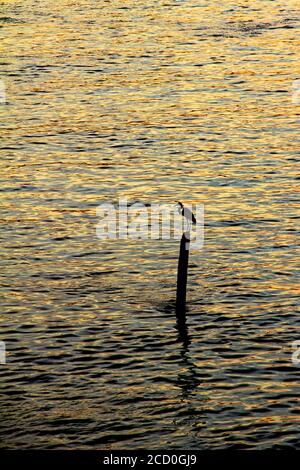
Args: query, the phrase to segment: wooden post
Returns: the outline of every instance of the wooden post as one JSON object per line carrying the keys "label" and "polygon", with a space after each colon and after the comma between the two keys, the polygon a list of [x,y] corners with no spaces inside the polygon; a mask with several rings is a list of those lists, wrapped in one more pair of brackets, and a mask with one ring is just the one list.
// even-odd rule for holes
{"label": "wooden post", "polygon": [[183,233],[180,244],[180,248],[178,264],[177,283],[176,306],[176,313],[178,317],[185,317],[186,292],[187,280],[187,275],[189,255],[190,233],[186,232],[187,233]]}

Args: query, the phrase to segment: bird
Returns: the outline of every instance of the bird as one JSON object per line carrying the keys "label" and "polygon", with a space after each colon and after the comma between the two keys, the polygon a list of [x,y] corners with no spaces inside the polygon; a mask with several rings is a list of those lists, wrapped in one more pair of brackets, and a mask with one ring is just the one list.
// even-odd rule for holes
{"label": "bird", "polygon": [[179,201],[176,201],[179,206],[178,209],[178,213],[185,217],[188,223],[188,227],[191,221],[194,224],[196,224],[196,219],[194,215],[190,209],[189,208],[185,208],[183,204]]}

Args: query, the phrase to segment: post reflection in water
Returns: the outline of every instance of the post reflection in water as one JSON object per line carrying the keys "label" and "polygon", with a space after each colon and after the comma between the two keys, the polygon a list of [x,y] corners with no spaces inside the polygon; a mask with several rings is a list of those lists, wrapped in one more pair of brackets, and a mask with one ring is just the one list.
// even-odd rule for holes
{"label": "post reflection in water", "polygon": [[186,318],[186,308],[180,310],[177,306],[176,311],[177,319],[176,324],[176,328],[178,332],[178,341],[181,345],[180,356],[181,354],[182,364],[185,369],[178,374],[178,384],[182,390],[182,398],[187,399],[192,391],[198,386],[199,380],[197,374],[197,368],[193,362],[190,356],[189,346],[191,345],[192,339],[189,333]]}

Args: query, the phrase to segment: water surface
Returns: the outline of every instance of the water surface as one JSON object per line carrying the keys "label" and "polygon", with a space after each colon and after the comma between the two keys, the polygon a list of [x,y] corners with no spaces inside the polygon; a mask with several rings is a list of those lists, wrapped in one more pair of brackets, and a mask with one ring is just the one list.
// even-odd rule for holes
{"label": "water surface", "polygon": [[[300,447],[300,368],[291,362],[292,342],[299,339],[299,281],[297,277],[297,253],[299,249],[299,159],[299,107],[292,100],[292,85],[299,77],[299,8],[296,1],[188,0],[100,1],[6,0],[0,4],[1,76],[7,87],[7,104],[1,106],[1,156],[3,222],[1,272],[1,339],[7,343],[7,365],[1,365],[1,447],[11,449],[125,449],[148,448],[198,449]],[[170,204],[176,199],[206,205],[205,249],[191,251],[186,324],[177,324],[174,308],[178,245],[174,240],[114,240],[103,242],[96,237],[96,207],[103,202],[116,203],[121,196],[133,202]]]}

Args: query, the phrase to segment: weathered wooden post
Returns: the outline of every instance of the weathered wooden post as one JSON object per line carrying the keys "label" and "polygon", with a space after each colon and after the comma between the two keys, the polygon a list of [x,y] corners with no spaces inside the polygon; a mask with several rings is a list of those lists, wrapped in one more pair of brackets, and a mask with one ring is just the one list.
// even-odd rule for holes
{"label": "weathered wooden post", "polygon": [[178,317],[185,318],[186,293],[187,282],[188,262],[189,258],[190,236],[190,232],[185,232],[182,236],[180,244],[179,258],[178,263],[177,282],[176,305],[176,313]]}

